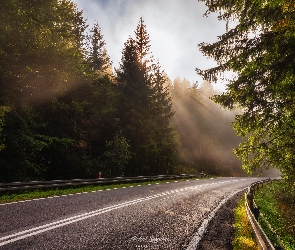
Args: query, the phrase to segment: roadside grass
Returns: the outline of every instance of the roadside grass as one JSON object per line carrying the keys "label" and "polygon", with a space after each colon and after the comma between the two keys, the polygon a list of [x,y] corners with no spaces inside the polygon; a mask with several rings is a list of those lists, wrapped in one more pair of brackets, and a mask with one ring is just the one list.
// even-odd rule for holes
{"label": "roadside grass", "polygon": [[247,216],[245,205],[245,199],[244,194],[241,200],[237,206],[235,210],[235,224],[234,222],[235,232],[233,242],[232,242],[234,250],[248,249],[249,250],[259,250],[259,248],[255,240],[250,223]]}
{"label": "roadside grass", "polygon": [[0,192],[0,204],[5,203],[21,201],[34,199],[41,198],[64,195],[81,193],[85,192],[89,192],[103,190],[119,188],[128,187],[132,186],[145,185],[170,182],[191,180],[192,179],[184,179],[178,180],[160,180],[141,182],[125,183],[106,185],[94,185],[78,186],[70,188],[62,188],[64,187],[56,188],[40,189],[28,190],[12,191]]}
{"label": "roadside grass", "polygon": [[[295,250],[295,221],[294,202],[293,200],[294,194],[288,194],[288,187],[286,190],[286,185],[283,180],[281,180],[266,185],[262,188],[257,191],[255,195],[255,203],[260,209],[266,219],[273,229],[280,240],[283,246],[287,250]],[[264,231],[275,247],[280,247],[280,246],[274,234],[268,228],[265,222],[261,219],[261,215],[259,218],[259,222]]]}

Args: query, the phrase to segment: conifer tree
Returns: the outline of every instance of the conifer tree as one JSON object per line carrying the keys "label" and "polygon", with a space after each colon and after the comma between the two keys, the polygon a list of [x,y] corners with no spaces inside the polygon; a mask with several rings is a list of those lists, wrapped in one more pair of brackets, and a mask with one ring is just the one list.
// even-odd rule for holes
{"label": "conifer tree", "polygon": [[129,38],[124,46],[120,67],[117,73],[117,79],[119,88],[122,93],[119,110],[119,115],[122,128],[122,132],[130,142],[130,148],[133,153],[128,171],[132,174],[159,173],[163,172],[164,164],[168,165],[168,161],[160,160],[160,155],[167,160],[169,152],[167,150],[169,132],[169,118],[174,114],[171,110],[171,100],[164,85],[166,79],[158,64],[152,64],[152,58],[150,50],[150,39],[145,26],[143,19],[141,18],[135,32],[135,38]]}
{"label": "conifer tree", "polygon": [[172,109],[172,98],[170,94],[169,87],[169,80],[167,76],[163,70],[162,71],[159,61],[157,64],[153,64],[151,73],[152,99],[151,110],[152,118],[154,126],[154,139],[153,143],[154,143],[152,158],[153,162],[152,165],[153,166],[152,170],[154,174],[167,173],[172,172],[172,167],[177,161],[178,157],[178,153],[176,153],[178,149],[178,137],[175,136],[175,132],[170,123],[170,119],[175,113]]}
{"label": "conifer tree", "polygon": [[172,98],[170,95],[169,89],[169,85],[167,83],[169,79],[163,70],[161,70],[161,66],[159,62],[156,62],[158,63],[153,65],[153,70],[151,76],[152,96],[153,110],[155,111],[154,115],[159,119],[160,119],[164,122],[166,126],[169,126],[169,120],[174,114],[173,110],[172,109]]}
{"label": "conifer tree", "polygon": [[141,69],[141,66],[138,55],[135,40],[129,38],[124,47],[120,68],[117,73],[118,86],[121,93],[119,105],[118,109],[119,113],[120,122],[124,136],[130,141],[130,145],[134,155],[131,160],[132,169],[127,169],[127,173],[134,174],[143,174],[144,170],[147,166],[146,162],[145,162],[148,157],[147,153],[148,137],[149,130],[147,122],[149,118],[149,88],[145,81],[144,73]]}
{"label": "conifer tree", "polygon": [[91,45],[89,59],[88,59],[90,63],[91,68],[95,71],[104,71],[111,67],[111,63],[109,55],[107,53],[106,44],[102,34],[101,33],[101,29],[96,21],[91,31],[92,35],[91,36]]}
{"label": "conifer tree", "polygon": [[152,57],[150,57],[151,52],[150,51],[150,46],[151,48],[150,41],[150,37],[148,33],[147,34],[146,26],[142,18],[140,18],[140,20],[135,32],[135,38],[136,48],[138,56],[138,59],[140,63],[141,69],[142,71],[146,71],[146,73],[148,73],[150,69],[148,64],[152,62]]}

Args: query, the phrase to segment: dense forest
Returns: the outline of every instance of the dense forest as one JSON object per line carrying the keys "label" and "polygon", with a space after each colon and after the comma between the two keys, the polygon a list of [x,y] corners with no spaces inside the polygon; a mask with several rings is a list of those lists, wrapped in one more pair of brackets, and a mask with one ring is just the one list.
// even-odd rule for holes
{"label": "dense forest", "polygon": [[208,173],[227,175],[242,175],[240,164],[231,151],[242,140],[236,136],[230,125],[236,115],[231,111],[225,111],[208,98],[217,93],[208,81],[199,85],[177,78],[172,81],[152,55],[148,31],[143,19],[140,19],[133,35],[125,42],[119,67],[114,70],[99,24],[89,28],[80,11],[70,0],[15,0],[0,2],[1,23],[0,30],[0,182],[81,178],[96,178],[99,171],[104,177],[166,174],[196,172],[203,171]]}

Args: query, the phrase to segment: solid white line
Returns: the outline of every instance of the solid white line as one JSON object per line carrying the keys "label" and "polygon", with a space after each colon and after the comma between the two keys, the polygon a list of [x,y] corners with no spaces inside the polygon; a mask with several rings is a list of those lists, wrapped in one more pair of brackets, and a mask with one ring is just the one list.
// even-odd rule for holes
{"label": "solid white line", "polygon": [[[64,226],[83,220],[111,211],[146,201],[164,196],[171,195],[171,192],[167,191],[150,196],[129,201],[108,207],[96,210],[82,214],[74,216],[64,219],[36,227],[22,231],[6,236],[0,238],[0,246],[3,246],[7,244],[39,234],[48,231]],[[183,189],[179,190],[177,189],[172,192],[181,192],[187,191],[187,189]]]}
{"label": "solid white line", "polygon": [[213,210],[203,222],[199,228],[197,232],[190,242],[189,245],[186,250],[193,250],[197,249],[199,243],[203,236],[203,235],[205,232],[209,223],[221,206],[233,196],[244,189],[237,190],[239,191],[234,192],[221,201],[217,207]]}
{"label": "solid white line", "polygon": [[104,208],[83,214],[71,217],[61,220],[40,226],[26,230],[16,233],[3,237],[0,238],[1,244],[0,242],[0,246],[6,245],[6,244],[20,240],[31,236],[35,235],[61,227],[76,222],[105,213],[110,211],[136,204],[145,200],[144,198],[140,199],[127,202]]}
{"label": "solid white line", "polygon": [[[6,236],[0,238],[0,247],[10,243],[35,235],[58,228],[64,226],[83,220],[111,211],[129,206],[146,201],[157,198],[163,196],[171,195],[171,193],[178,193],[188,191],[190,188],[190,192],[195,189],[191,187],[191,188],[185,187],[187,188],[182,188],[164,192],[149,196],[125,202],[115,205],[109,207],[103,208],[89,212],[64,219],[36,227],[22,231]],[[213,210],[209,216],[211,220],[210,215],[218,208],[222,205],[220,204],[217,208]],[[206,227],[209,221],[207,218],[208,221],[203,223]],[[200,184],[194,188],[201,188]],[[59,197],[59,196],[54,196],[50,198]],[[17,203],[17,202],[8,203],[8,204]],[[194,243],[197,241],[193,239]],[[38,199],[32,199],[35,200],[40,200]],[[81,194],[80,192],[76,194]],[[209,185],[207,184],[202,186]],[[134,186],[129,186],[132,187]],[[233,195],[236,193],[232,194]],[[199,231],[198,234],[199,236]]]}

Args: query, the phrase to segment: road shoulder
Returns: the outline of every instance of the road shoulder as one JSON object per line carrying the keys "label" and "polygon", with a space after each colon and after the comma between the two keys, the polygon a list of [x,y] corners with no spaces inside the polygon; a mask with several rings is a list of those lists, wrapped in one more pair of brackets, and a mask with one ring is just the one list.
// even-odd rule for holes
{"label": "road shoulder", "polygon": [[199,244],[198,249],[201,250],[210,250],[214,249],[219,250],[226,250],[233,249],[232,242],[234,235],[235,230],[234,225],[234,215],[235,209],[241,198],[244,192],[239,192],[239,193],[230,198],[225,204],[223,204],[214,217],[210,222],[207,228],[207,230]]}

